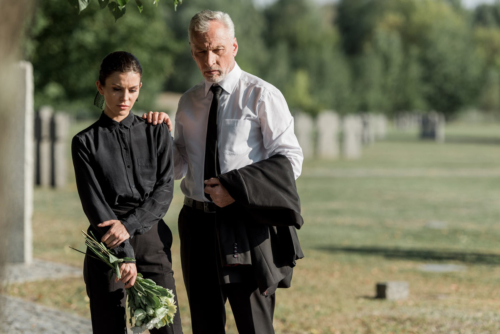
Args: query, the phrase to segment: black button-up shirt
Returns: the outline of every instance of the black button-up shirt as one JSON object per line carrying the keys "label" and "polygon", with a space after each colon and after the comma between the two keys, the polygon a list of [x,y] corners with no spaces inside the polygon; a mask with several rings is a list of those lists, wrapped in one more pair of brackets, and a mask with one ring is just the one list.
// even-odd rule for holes
{"label": "black button-up shirt", "polygon": [[[75,136],[72,142],[72,154],[77,186],[83,209],[91,224],[90,228],[100,239],[110,227],[100,228],[96,225],[109,220],[120,220],[132,236],[145,233],[165,215],[170,205],[173,195],[174,178],[173,173],[173,142],[166,124],[155,126],[130,113],[120,124],[103,113],[99,120]],[[129,239],[114,249],[119,257],[134,257],[134,252]]]}

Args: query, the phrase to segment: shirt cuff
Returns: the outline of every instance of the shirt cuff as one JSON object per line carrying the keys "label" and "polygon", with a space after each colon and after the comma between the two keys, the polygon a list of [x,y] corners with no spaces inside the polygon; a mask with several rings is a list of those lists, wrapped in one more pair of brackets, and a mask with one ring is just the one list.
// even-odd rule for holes
{"label": "shirt cuff", "polygon": [[135,216],[134,214],[130,215],[130,216],[120,219],[121,223],[125,226],[130,235],[130,239],[132,239],[136,233],[138,231],[142,229],[142,226]]}
{"label": "shirt cuff", "polygon": [[[121,244],[113,249],[113,250],[118,258],[124,258],[126,257],[135,259],[135,253],[133,248],[128,239]],[[125,263],[134,262],[130,261],[124,261]]]}

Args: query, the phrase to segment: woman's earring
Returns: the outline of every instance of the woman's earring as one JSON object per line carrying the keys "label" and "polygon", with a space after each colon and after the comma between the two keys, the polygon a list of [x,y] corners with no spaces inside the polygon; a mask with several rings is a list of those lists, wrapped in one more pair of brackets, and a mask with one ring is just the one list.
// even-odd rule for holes
{"label": "woman's earring", "polygon": [[105,101],[104,96],[100,94],[100,93],[98,90],[94,99],[94,105],[102,111],[104,107]]}

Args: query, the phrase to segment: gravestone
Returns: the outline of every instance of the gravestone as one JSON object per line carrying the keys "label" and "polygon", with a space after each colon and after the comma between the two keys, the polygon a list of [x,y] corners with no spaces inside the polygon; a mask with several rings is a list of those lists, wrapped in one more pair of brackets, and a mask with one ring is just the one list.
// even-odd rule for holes
{"label": "gravestone", "polygon": [[294,115],[295,131],[296,135],[303,152],[304,158],[310,158],[314,155],[313,132],[314,126],[313,122],[312,117],[302,112],[299,112]]}
{"label": "gravestone", "polygon": [[375,133],[376,139],[383,139],[386,137],[387,133],[387,118],[386,116],[382,114],[377,114],[379,115],[374,115],[374,119],[375,123],[374,128],[375,126]]}
{"label": "gravestone", "polygon": [[402,300],[408,298],[409,294],[409,282],[396,282],[394,281],[392,282],[377,283],[376,288],[376,298],[380,299],[393,300]]}
{"label": "gravestone", "polygon": [[420,270],[425,272],[440,273],[462,272],[467,270],[467,267],[462,265],[450,264],[424,264],[419,267]]}
{"label": "gravestone", "polygon": [[338,158],[339,154],[339,142],[338,138],[339,126],[339,117],[337,113],[330,111],[325,111],[320,113],[317,120],[318,138],[318,157],[324,159],[334,159]]}
{"label": "gravestone", "polygon": [[361,115],[362,123],[362,142],[363,144],[368,146],[374,143],[375,141],[376,134],[375,129],[375,118],[373,114],[369,113],[364,113]]}
{"label": "gravestone", "polygon": [[10,158],[5,170],[9,178],[1,181],[8,183],[11,190],[8,198],[9,210],[3,213],[9,227],[7,242],[7,262],[30,264],[32,260],[32,228],[31,223],[33,208],[33,168],[34,104],[33,68],[30,62],[21,62],[17,65],[18,91],[15,113],[17,121],[10,123],[13,128],[10,132],[16,137],[10,139]]}
{"label": "gravestone", "polygon": [[363,126],[362,121],[360,116],[356,115],[349,115],[344,117],[343,122],[343,135],[342,152],[343,156],[347,159],[356,159],[361,157],[362,149],[362,134]]}
{"label": "gravestone", "polygon": [[423,139],[428,139],[433,140],[437,142],[444,142],[445,138],[445,119],[443,114],[435,112],[430,112],[422,117],[421,122],[421,128],[420,137]]}
{"label": "gravestone", "polygon": [[51,124],[53,113],[53,109],[48,106],[44,106],[36,113],[35,122],[35,133],[36,147],[35,151],[36,157],[35,159],[36,163],[35,168],[36,184],[45,187],[50,187],[52,178],[51,169]]}
{"label": "gravestone", "polygon": [[51,185],[56,188],[61,188],[65,186],[67,181],[67,144],[66,146],[69,130],[70,120],[68,115],[60,112],[54,115],[51,124],[51,142],[52,146],[51,153],[51,164],[52,168],[51,179]]}

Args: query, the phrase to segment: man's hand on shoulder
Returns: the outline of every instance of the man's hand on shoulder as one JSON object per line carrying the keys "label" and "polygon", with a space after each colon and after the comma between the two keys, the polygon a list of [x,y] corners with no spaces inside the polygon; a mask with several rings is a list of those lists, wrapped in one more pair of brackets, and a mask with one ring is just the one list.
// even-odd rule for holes
{"label": "man's hand on shoulder", "polygon": [[160,124],[164,122],[168,127],[169,131],[171,132],[173,127],[172,124],[171,120],[169,117],[169,115],[163,112],[151,111],[148,113],[144,113],[142,117],[143,119],[147,120],[148,123],[152,123],[154,125]]}
{"label": "man's hand on shoulder", "polygon": [[221,184],[219,180],[215,178],[211,178],[211,179],[204,181],[205,185],[205,192],[211,196],[212,200],[217,206],[222,208],[227,206],[235,202],[235,201],[228,192],[225,187]]}

